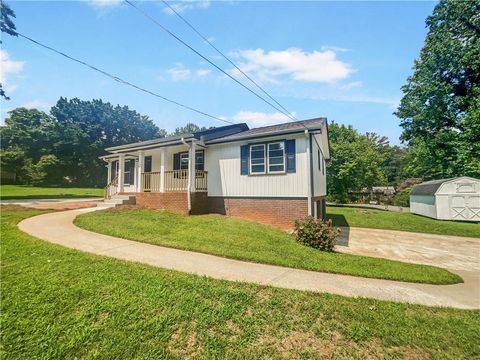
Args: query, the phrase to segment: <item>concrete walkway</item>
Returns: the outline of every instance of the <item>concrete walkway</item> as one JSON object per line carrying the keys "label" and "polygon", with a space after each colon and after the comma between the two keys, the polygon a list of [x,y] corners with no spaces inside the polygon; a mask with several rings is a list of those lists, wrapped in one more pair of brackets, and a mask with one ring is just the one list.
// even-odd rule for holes
{"label": "concrete walkway", "polygon": [[45,214],[26,219],[19,223],[19,229],[33,236],[57,244],[95,254],[148,264],[153,266],[221,279],[248,282],[282,288],[320,292],[326,292],[346,296],[363,297],[436,306],[444,306],[467,309],[480,308],[480,278],[476,276],[465,278],[465,283],[452,285],[433,285],[409,283],[332,274],[287,268],[283,267],[239,261],[195,252],[179,250],[132,241],[99,234],[84,230],[74,226],[72,222],[75,217],[83,212],[97,210],[93,208]]}

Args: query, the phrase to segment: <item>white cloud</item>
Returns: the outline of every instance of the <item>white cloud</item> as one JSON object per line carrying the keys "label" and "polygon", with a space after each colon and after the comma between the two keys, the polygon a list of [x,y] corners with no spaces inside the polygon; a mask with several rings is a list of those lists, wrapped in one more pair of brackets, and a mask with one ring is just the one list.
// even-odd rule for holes
{"label": "white cloud", "polygon": [[[271,113],[256,112],[246,111],[240,111],[233,116],[232,119],[235,122],[245,122],[254,127],[258,127],[271,125],[288,122],[289,118],[285,115],[279,112]],[[295,116],[297,114],[293,113],[291,114]]]}
{"label": "white cloud", "polygon": [[24,107],[28,109],[35,109],[48,110],[53,106],[48,102],[40,100],[32,100],[20,106],[23,107]]}
{"label": "white cloud", "polygon": [[241,60],[240,66],[244,72],[248,72],[256,76],[260,81],[278,81],[279,76],[289,76],[292,80],[307,82],[333,83],[339,80],[345,79],[354,71],[350,65],[336,58],[336,54],[333,50],[307,52],[297,48],[291,48],[281,51],[269,51],[267,52],[263,49],[256,49],[242,50],[232,53]]}
{"label": "white cloud", "polygon": [[177,62],[176,66],[167,70],[167,74],[170,76],[172,80],[176,81],[180,81],[189,79],[191,74],[191,70],[187,68],[182,64]]}
{"label": "white cloud", "polygon": [[17,61],[11,60],[7,51],[0,50],[0,82],[6,92],[13,92],[17,87],[17,85],[12,84],[11,85],[7,79],[11,74],[17,74],[22,73],[25,62],[23,61]]}
{"label": "white cloud", "polygon": [[351,50],[347,48],[333,46],[325,45],[321,47],[321,50],[324,51],[331,50],[337,52],[347,52],[351,51]]}
{"label": "white cloud", "polygon": [[209,0],[184,0],[186,1],[175,2],[177,3],[170,4],[169,3],[170,7],[166,6],[166,7],[163,8],[164,13],[169,14],[167,15],[172,15],[175,13],[169,8],[173,8],[176,12],[181,13],[197,8],[203,9],[207,8],[211,5],[211,1]]}
{"label": "white cloud", "polygon": [[340,88],[344,90],[349,90],[355,88],[359,88],[363,86],[363,83],[360,81],[354,81],[341,86]]}
{"label": "white cloud", "polygon": [[86,0],[87,3],[92,6],[96,8],[103,9],[108,8],[112,8],[117,6],[121,4],[123,0]]}
{"label": "white cloud", "polygon": [[197,76],[201,77],[205,77],[209,75],[211,71],[212,70],[206,69],[200,69],[196,70],[196,72]]}

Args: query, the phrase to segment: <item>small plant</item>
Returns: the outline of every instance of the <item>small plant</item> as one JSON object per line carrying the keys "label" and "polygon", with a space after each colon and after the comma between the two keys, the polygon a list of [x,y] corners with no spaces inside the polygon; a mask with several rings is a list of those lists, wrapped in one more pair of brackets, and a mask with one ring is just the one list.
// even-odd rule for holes
{"label": "small plant", "polygon": [[331,220],[325,221],[321,220],[317,220],[310,216],[295,221],[295,233],[298,242],[305,245],[324,251],[332,252],[336,243],[336,238],[340,233],[340,229],[334,227]]}

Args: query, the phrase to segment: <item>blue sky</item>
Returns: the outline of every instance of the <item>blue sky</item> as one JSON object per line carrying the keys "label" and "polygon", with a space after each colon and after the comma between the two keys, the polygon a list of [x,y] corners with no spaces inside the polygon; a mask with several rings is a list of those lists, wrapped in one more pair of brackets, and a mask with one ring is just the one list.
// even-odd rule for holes
{"label": "blue sky", "polygon": [[[426,33],[425,18],[432,13],[435,2],[223,2],[203,1],[170,3],[219,48],[226,53],[285,107],[301,119],[325,116],[331,121],[351,125],[363,132],[374,131],[389,137],[392,143],[398,144],[401,131],[398,119],[392,114],[401,97],[400,88],[410,74],[414,59],[418,57]],[[98,0],[79,2],[58,1],[46,2],[9,1],[17,16],[16,24],[18,31],[148,89],[206,112],[236,122],[246,122],[253,127],[289,121],[284,116],[242,88],[161,30],[129,6],[117,0]],[[11,99],[1,103],[2,123],[7,111],[19,106],[35,107],[47,111],[60,97],[88,99],[100,98],[111,103],[125,105],[151,117],[159,127],[171,130],[188,122],[206,126],[222,126],[221,122],[185,110],[125,86],[24,40],[2,34],[2,68],[1,80]],[[251,86],[178,18],[167,11],[162,2],[144,1],[136,4],[220,66]]]}

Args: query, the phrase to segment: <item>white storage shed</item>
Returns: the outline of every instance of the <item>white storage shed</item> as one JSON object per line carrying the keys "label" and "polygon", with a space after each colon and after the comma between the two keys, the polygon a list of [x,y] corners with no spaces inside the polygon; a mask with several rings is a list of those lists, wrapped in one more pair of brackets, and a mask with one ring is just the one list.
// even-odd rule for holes
{"label": "white storage shed", "polygon": [[410,212],[437,219],[444,220],[451,220],[480,222],[480,180],[468,177],[453,178],[429,181],[414,186],[410,194]]}

